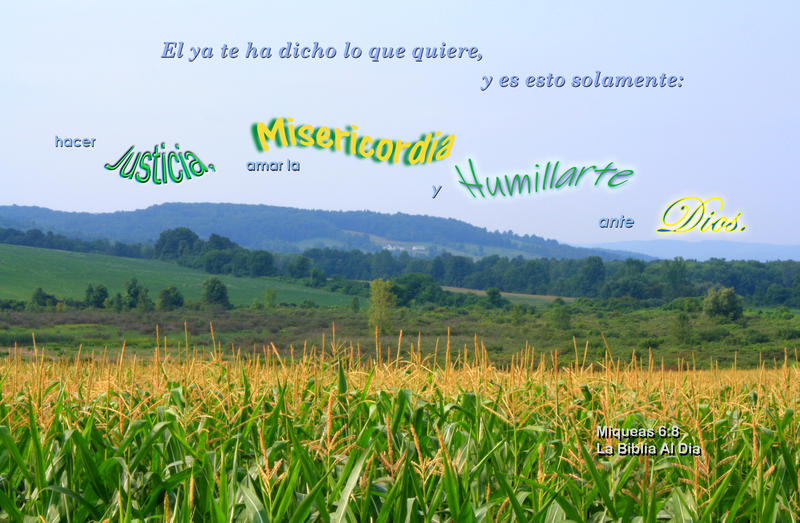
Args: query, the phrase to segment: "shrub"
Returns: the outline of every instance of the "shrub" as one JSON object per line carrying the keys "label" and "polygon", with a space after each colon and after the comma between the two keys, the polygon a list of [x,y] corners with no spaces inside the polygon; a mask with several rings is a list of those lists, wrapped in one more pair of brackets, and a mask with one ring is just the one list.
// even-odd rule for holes
{"label": "shrub", "polygon": [[734,321],[742,317],[743,311],[742,300],[740,296],[736,295],[733,288],[723,287],[722,288],[710,289],[703,302],[703,309],[705,314],[712,318],[725,318]]}
{"label": "shrub", "polygon": [[219,278],[215,277],[212,277],[204,282],[202,298],[204,303],[212,305],[220,305],[226,308],[230,308],[232,307],[229,301],[227,290],[227,288]]}
{"label": "shrub", "polygon": [[697,336],[700,341],[709,342],[713,342],[718,341],[730,335],[730,331],[722,326],[714,326],[697,332]]}

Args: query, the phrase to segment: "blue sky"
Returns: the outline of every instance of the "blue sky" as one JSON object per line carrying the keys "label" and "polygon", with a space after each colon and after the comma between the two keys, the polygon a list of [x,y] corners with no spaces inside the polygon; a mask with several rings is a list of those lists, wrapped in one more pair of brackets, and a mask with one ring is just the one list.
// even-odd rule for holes
{"label": "blue sky", "polygon": [[[791,233],[799,194],[793,162],[800,126],[797,2],[553,3],[406,2],[389,7],[378,3],[177,3],[43,2],[18,5],[2,21],[2,126],[0,130],[0,204],[38,205],[77,212],[133,209],[170,201],[257,203],[308,208],[401,212],[458,218],[487,228],[534,234],[577,244],[656,239],[662,211],[675,199],[686,196],[724,198],[724,214],[740,212],[747,232],[674,234],[681,240],[707,239],[799,244]],[[457,136],[450,159],[423,166],[388,165],[312,148],[286,148],[257,153],[249,126],[281,115],[302,123],[340,127],[356,124],[362,134],[408,140],[433,130]],[[563,166],[612,162],[635,171],[629,183],[613,191],[588,186],[548,194],[479,201],[458,185],[454,165],[464,166],[471,157],[482,176],[534,172],[533,164],[559,160]],[[163,141],[179,144],[215,166],[218,172],[193,182],[163,187],[131,183],[102,168],[134,144],[141,151]],[[677,74],[684,77],[683,87],[672,89],[500,89],[495,85],[503,75],[561,74],[568,78],[597,71],[615,75]],[[483,60],[373,62],[341,58],[346,40],[368,52],[371,46],[478,46]],[[276,51],[288,41],[337,47],[334,60],[278,60]],[[184,41],[186,46],[213,46],[215,58],[193,61],[160,59],[164,41]],[[245,48],[248,41],[274,48],[272,60],[222,60],[218,53],[222,43]],[[245,169],[249,161],[286,161],[287,157],[302,164],[299,174],[252,174]],[[637,220],[632,230],[599,230],[599,218],[623,214]],[[55,149],[54,136],[96,138],[94,149]],[[482,75],[494,76],[494,85],[484,92],[480,90]],[[442,185],[442,191],[432,200],[432,185]]]}

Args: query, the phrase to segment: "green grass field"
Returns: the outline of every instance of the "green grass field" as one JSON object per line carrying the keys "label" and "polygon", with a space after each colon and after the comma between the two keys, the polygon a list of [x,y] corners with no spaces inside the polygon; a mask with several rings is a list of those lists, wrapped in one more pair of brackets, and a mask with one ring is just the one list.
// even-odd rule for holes
{"label": "green grass field", "polygon": [[[82,253],[0,244],[0,298],[26,300],[30,298],[34,290],[39,287],[59,298],[83,299],[88,284],[104,284],[111,294],[122,291],[126,281],[136,277],[140,283],[149,289],[151,298],[155,300],[162,289],[175,284],[187,300],[200,301],[203,282],[211,276],[207,273],[156,260],[133,259],[97,254]],[[230,301],[235,305],[248,305],[256,298],[263,298],[265,288],[276,289],[278,302],[299,303],[309,300],[321,305],[349,305],[353,296],[307,287],[275,278],[253,278],[222,275],[220,279],[227,285]]]}

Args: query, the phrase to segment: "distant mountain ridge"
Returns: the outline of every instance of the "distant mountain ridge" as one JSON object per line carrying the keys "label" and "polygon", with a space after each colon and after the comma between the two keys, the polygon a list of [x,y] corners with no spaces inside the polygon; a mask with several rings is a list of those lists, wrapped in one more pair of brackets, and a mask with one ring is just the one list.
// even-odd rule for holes
{"label": "distant mountain ridge", "polygon": [[588,248],[606,248],[614,250],[631,250],[659,258],[672,258],[680,256],[686,259],[694,259],[700,261],[716,258],[744,260],[768,261],[787,260],[800,260],[800,245],[786,245],[715,240],[689,241],[669,239],[657,240],[629,241],[588,245],[584,246]]}
{"label": "distant mountain ridge", "polygon": [[154,242],[163,230],[183,226],[188,227],[204,238],[213,233],[228,237],[243,247],[283,252],[301,251],[313,247],[328,247],[372,251],[386,249],[428,254],[445,251],[463,255],[482,256],[490,255],[559,258],[583,258],[595,255],[607,260],[631,257],[648,260],[653,257],[636,253],[602,248],[575,247],[533,235],[517,235],[510,232],[494,232],[454,219],[400,213],[386,214],[369,211],[326,211],[274,206],[220,203],[165,203],[138,210],[104,213],[68,212],[30,206],[0,206],[0,227],[36,228],[83,239],[105,238],[113,241],[145,243]]}

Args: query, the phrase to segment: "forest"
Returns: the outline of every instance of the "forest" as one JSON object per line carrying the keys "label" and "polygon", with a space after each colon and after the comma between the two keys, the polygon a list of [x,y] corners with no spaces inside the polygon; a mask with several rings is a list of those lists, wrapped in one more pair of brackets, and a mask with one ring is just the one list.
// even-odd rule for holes
{"label": "forest", "polygon": [[799,307],[800,303],[800,261],[777,261],[767,262],[714,259],[701,262],[681,259],[645,261],[631,258],[624,260],[604,260],[598,256],[576,259],[504,257],[495,255],[477,259],[445,253],[432,257],[413,256],[405,251],[396,254],[388,251],[372,252],[326,248],[309,249],[300,254],[277,253],[243,248],[229,238],[215,234],[204,240],[187,227],[164,230],[154,245],[113,243],[103,240],[80,240],[32,229],[25,232],[13,229],[0,229],[0,243],[6,243],[82,252],[97,252],[119,256],[157,259],[215,274],[258,277],[278,275],[304,281],[308,286],[325,287],[334,284],[349,294],[363,294],[366,287],[358,282],[380,278],[389,279],[414,274],[430,276],[438,285],[483,290],[494,288],[507,292],[602,299],[630,297],[647,305],[658,306],[677,298],[704,296],[714,287],[731,287],[750,305]]}

